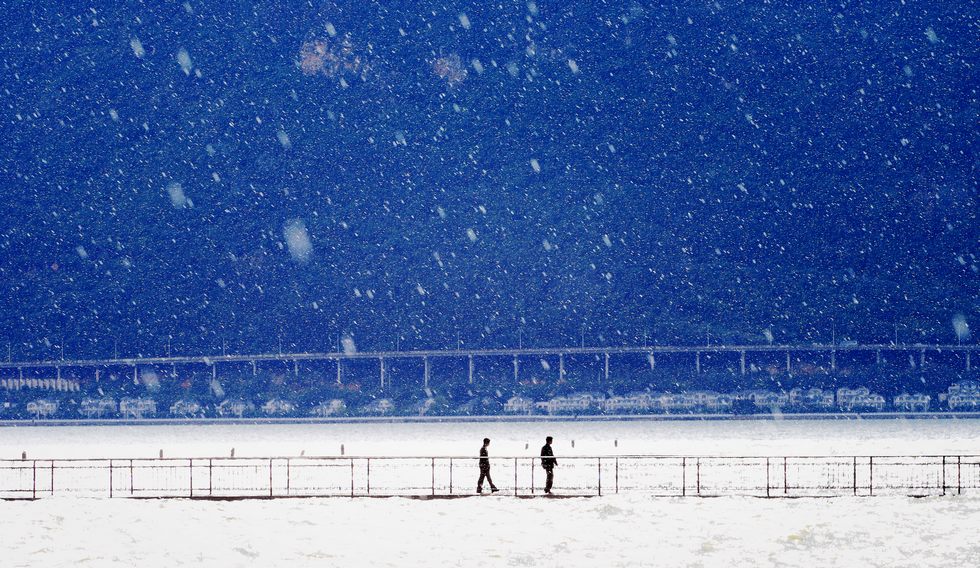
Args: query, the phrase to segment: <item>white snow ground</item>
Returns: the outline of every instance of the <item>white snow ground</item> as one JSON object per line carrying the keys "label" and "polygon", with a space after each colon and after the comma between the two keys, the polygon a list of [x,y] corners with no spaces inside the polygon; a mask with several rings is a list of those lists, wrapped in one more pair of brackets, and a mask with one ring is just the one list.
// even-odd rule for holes
{"label": "white snow ground", "polygon": [[[284,499],[269,501],[206,502],[181,500],[141,501],[53,497],[32,502],[0,502],[0,566],[311,566],[968,566],[980,555],[980,496],[837,498],[824,499],[662,498],[623,494],[598,498],[520,499],[499,495],[452,500],[372,499]],[[19,458],[22,450],[37,458],[78,456],[153,457],[161,448],[169,456],[226,455],[232,446],[238,455],[336,455],[342,442],[348,454],[471,455],[484,435],[491,437],[494,455],[534,453],[545,434],[556,435],[557,455],[631,453],[741,454],[818,453],[975,453],[980,447],[980,420],[923,421],[622,423],[478,424],[395,424],[0,428],[0,459]]]}

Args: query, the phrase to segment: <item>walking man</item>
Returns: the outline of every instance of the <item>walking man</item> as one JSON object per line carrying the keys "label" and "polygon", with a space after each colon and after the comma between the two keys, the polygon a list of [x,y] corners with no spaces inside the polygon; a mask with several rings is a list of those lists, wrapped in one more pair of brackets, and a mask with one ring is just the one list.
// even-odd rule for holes
{"label": "walking man", "polygon": [[478,481],[477,492],[480,495],[483,491],[483,486],[484,478],[489,484],[492,492],[496,492],[500,490],[494,485],[490,475],[490,463],[487,449],[490,443],[490,438],[484,438],[483,445],[480,450],[480,457],[479,462],[480,476]]}
{"label": "walking man", "polygon": [[541,449],[541,464],[546,473],[546,483],[544,491],[547,494],[551,494],[551,490],[553,485],[553,481],[554,477],[553,470],[557,464],[557,460],[553,457],[554,454],[551,446],[553,439],[550,435],[546,439],[546,443]]}

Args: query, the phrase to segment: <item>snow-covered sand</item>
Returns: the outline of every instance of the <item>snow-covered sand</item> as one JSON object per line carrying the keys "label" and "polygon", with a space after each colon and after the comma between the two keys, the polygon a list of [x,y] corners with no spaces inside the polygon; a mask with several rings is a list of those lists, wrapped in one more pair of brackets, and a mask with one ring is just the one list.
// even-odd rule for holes
{"label": "snow-covered sand", "polygon": [[[501,495],[450,500],[378,499],[284,499],[268,501],[206,502],[183,500],[141,501],[54,497],[32,502],[0,502],[0,536],[3,566],[311,566],[965,566],[980,556],[975,527],[980,526],[980,497],[974,495],[921,498],[891,497],[769,500],[754,498],[654,498],[638,493],[597,498],[517,499]],[[238,455],[336,455],[342,442],[348,454],[472,455],[484,435],[492,437],[495,455],[532,453],[547,433],[557,436],[558,455],[633,453],[741,454],[818,453],[850,454],[917,453],[975,453],[980,446],[980,421],[926,421],[631,423],[465,424],[381,424],[7,428],[0,430],[0,458],[19,458],[22,450],[34,457],[103,456],[154,456],[162,448],[167,455],[225,455],[234,446]]]}
{"label": "snow-covered sand", "polygon": [[0,503],[0,525],[6,566],[313,566],[968,566],[980,555],[976,529],[980,524],[980,498],[855,498],[776,500],[745,498],[639,498],[620,495],[600,498],[518,500],[506,497],[477,497],[455,500],[423,501],[404,499],[314,499],[237,502],[153,501],[59,499]]}
{"label": "snow-covered sand", "polygon": [[484,437],[492,438],[492,456],[534,456],[548,434],[555,437],[555,451],[560,455],[611,455],[634,454],[680,455],[884,455],[977,453],[980,449],[980,419],[929,419],[925,420],[845,420],[775,421],[771,420],[592,422],[581,421],[457,423],[388,423],[100,426],[0,427],[0,459],[19,459],[24,451],[36,459],[80,457],[156,457],[161,449],[167,457],[227,456],[234,447],[238,456],[340,455],[342,444],[346,456],[406,456],[475,455]]}

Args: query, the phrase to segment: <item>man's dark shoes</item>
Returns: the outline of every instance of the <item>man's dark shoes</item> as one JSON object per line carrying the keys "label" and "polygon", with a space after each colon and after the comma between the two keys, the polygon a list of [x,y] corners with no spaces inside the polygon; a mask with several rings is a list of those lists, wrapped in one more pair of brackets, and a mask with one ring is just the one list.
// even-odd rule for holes
{"label": "man's dark shoes", "polygon": [[492,487],[491,490],[492,493],[498,492],[499,490],[498,488],[494,487]]}

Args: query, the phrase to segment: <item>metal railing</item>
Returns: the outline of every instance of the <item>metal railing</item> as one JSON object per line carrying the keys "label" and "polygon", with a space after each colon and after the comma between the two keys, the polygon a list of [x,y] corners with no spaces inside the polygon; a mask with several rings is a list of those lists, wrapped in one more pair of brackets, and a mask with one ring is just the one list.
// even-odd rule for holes
{"label": "metal railing", "polygon": [[[397,496],[438,498],[474,495],[479,474],[478,458],[446,456],[386,457],[255,457],[0,460],[0,499],[35,499],[60,495],[112,498],[154,498],[231,499],[301,497],[380,497]],[[971,493],[980,490],[980,455],[854,456],[680,456],[624,455],[620,456],[560,456],[555,472],[554,493],[561,496],[598,496],[623,493],[640,493],[653,496],[704,496],[813,497],[898,495],[923,496]],[[545,476],[539,457],[491,457],[491,475],[503,494],[524,497],[543,495]]]}

